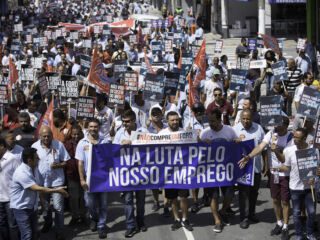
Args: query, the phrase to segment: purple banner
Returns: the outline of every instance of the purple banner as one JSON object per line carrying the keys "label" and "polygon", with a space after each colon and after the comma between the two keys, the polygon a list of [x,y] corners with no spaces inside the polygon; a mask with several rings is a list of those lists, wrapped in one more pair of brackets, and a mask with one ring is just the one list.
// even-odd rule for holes
{"label": "purple banner", "polygon": [[206,187],[231,186],[237,183],[248,185],[253,185],[253,161],[250,161],[244,169],[240,170],[237,162],[241,159],[243,155],[250,153],[254,146],[253,140],[239,143],[225,142],[213,143],[209,145],[205,143],[189,144],[163,145],[153,145],[125,146],[110,144],[93,145],[92,150],[92,157],[90,169],[88,176],[89,184],[91,192],[128,191],[136,190],[164,188],[187,189]]}

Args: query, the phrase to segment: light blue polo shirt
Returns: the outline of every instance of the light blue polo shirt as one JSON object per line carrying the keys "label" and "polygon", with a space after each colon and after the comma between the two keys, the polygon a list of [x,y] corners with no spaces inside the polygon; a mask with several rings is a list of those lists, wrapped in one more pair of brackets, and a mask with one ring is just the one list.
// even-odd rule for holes
{"label": "light blue polo shirt", "polygon": [[42,178],[37,167],[33,171],[26,163],[21,163],[15,171],[13,175],[10,190],[10,208],[19,209],[32,209],[36,210],[38,206],[38,192],[33,190],[29,189],[32,185],[42,185]]}
{"label": "light blue polo shirt", "polygon": [[[259,124],[252,122],[252,126],[248,130],[244,128],[241,122],[237,124],[232,128],[236,131],[237,137],[241,139],[241,141],[245,141],[253,139],[255,143],[255,146],[259,145],[262,141],[264,137],[265,134],[263,129]],[[255,169],[255,173],[261,173],[262,169],[262,157],[260,153],[259,155],[258,155],[254,157],[255,165],[254,164]]]}
{"label": "light blue polo shirt", "polygon": [[[88,163],[89,156],[89,152],[90,142],[87,136],[87,134],[85,137],[78,142],[76,149],[75,155],[75,159],[76,159],[83,162],[85,173],[87,173]],[[98,144],[102,144],[107,143],[109,142],[108,138],[104,138],[100,136],[99,137]]]}
{"label": "light blue polo shirt", "polygon": [[39,164],[39,171],[42,176],[44,180],[44,187],[56,187],[61,186],[65,183],[64,168],[52,169],[51,166],[52,162],[60,163],[66,161],[70,159],[70,157],[67,151],[64,146],[61,142],[56,140],[52,140],[51,146],[50,150],[41,144],[40,139],[31,146],[36,149],[37,149],[37,153],[40,159]]}

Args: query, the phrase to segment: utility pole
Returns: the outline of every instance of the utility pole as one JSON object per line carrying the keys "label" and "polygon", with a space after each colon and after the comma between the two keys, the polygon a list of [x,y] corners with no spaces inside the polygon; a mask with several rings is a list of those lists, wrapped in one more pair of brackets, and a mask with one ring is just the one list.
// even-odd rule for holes
{"label": "utility pole", "polygon": [[258,2],[259,6],[258,19],[258,33],[265,34],[265,0],[259,0]]}

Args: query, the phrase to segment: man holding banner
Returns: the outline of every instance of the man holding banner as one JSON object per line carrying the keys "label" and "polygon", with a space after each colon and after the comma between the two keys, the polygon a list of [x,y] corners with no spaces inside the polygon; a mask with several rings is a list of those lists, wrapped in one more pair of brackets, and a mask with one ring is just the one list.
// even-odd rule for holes
{"label": "man holding banner", "polygon": [[[144,222],[145,206],[145,190],[139,190],[135,191],[127,191],[123,192],[125,203],[126,230],[125,237],[129,238],[133,237],[136,233],[140,231],[144,232],[148,230],[147,229]],[[127,110],[121,116],[123,127],[117,132],[113,141],[114,144],[127,145],[131,145],[131,136],[133,131],[142,132],[147,132],[147,129],[143,128],[137,128],[136,117],[135,112],[131,110]],[[135,218],[134,209],[134,194],[136,199],[137,216]]]}
{"label": "man holding banner", "polygon": [[[171,200],[172,211],[175,219],[174,224],[170,228],[174,231],[182,227],[182,226],[186,228],[188,230],[193,232],[193,228],[188,219],[188,203],[187,199],[189,195],[189,189],[165,189],[165,197],[170,200]],[[168,134],[174,132],[182,131],[184,130],[179,127],[179,122],[180,120],[178,112],[174,111],[169,111],[166,115],[166,119],[168,123],[168,127],[160,131],[159,134]],[[178,202],[177,198],[180,197],[180,206],[182,213],[182,222],[179,216],[178,206]]]}
{"label": "man holding banner", "polygon": [[[222,118],[221,120],[222,112],[218,109],[214,109],[209,113],[208,118],[209,122],[209,126],[201,132],[200,136],[200,140],[209,144],[214,142],[236,141],[237,137],[236,133],[230,126],[222,124]],[[224,196],[223,204],[222,208],[218,214],[219,187],[209,188],[204,189],[212,199],[210,204],[212,213],[214,218],[215,224],[213,231],[218,233],[222,232],[223,224],[230,225],[230,224],[226,215],[226,210],[230,207],[234,194],[233,186],[229,186],[225,187],[221,187],[221,190]]]}
{"label": "man holding banner", "polygon": [[80,140],[77,146],[76,150],[75,157],[78,161],[78,167],[80,179],[80,183],[85,192],[86,197],[85,198],[86,204],[89,210],[91,220],[90,225],[91,231],[96,231],[98,230],[99,238],[103,239],[107,237],[106,229],[107,209],[107,192],[90,192],[87,182],[88,170],[88,166],[90,145],[101,144],[106,143],[107,139],[100,137],[99,134],[100,122],[96,119],[90,119],[88,125],[88,131],[84,138]]}
{"label": "man holding banner", "polygon": [[[262,162],[262,157],[259,153],[254,159],[254,165],[255,171],[254,182],[253,186],[249,186],[241,184],[239,184],[239,199],[240,221],[240,227],[244,229],[249,228],[249,221],[256,223],[259,222],[255,215],[256,204],[261,180]],[[241,122],[233,127],[236,133],[238,138],[242,141],[253,139],[255,140],[255,144],[256,146],[261,143],[264,137],[264,131],[262,127],[258,124],[253,122],[253,118],[251,110],[247,109],[241,112]]]}

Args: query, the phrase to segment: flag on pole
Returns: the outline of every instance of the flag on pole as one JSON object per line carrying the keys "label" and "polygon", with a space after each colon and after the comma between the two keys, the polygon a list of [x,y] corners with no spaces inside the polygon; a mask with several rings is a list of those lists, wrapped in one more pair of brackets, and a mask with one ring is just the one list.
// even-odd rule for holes
{"label": "flag on pole", "polygon": [[52,130],[53,124],[53,114],[54,104],[54,100],[52,99],[45,113],[40,119],[39,123],[36,130],[36,136],[39,136],[39,133],[42,126],[49,126]]}
{"label": "flag on pole", "polygon": [[16,83],[19,77],[18,70],[16,68],[15,64],[13,62],[11,57],[9,57],[9,83],[11,87]]}
{"label": "flag on pole", "polygon": [[88,77],[89,82],[96,86],[103,92],[108,93],[109,91],[109,79],[107,75],[107,71],[105,70],[102,62],[98,54],[98,50],[96,47],[93,52],[92,60],[91,65],[89,72]]}
{"label": "flag on pole", "polygon": [[196,57],[195,56],[194,64],[197,66],[198,70],[195,78],[194,85],[195,87],[199,86],[201,81],[205,79],[206,75],[206,43],[205,39],[204,39],[201,46],[199,51]]}

